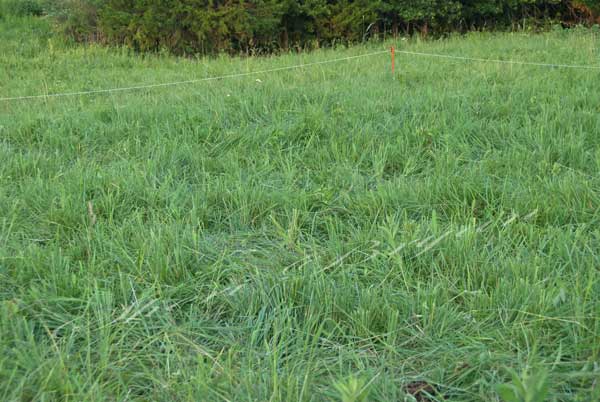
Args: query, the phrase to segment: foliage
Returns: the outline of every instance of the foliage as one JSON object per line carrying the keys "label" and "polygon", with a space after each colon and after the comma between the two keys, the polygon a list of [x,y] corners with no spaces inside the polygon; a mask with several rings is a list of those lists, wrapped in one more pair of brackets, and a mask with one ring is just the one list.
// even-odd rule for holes
{"label": "foliage", "polygon": [[267,52],[283,48],[312,48],[341,41],[356,42],[402,32],[409,35],[415,32],[423,34],[507,26],[527,20],[564,19],[583,18],[579,11],[585,2],[587,10],[592,11],[598,0],[333,0],[120,0],[54,0],[49,3],[62,5],[62,21],[67,33],[79,40],[93,38],[116,44],[124,44],[141,51],[166,49],[178,54],[214,53],[222,51],[242,53]]}
{"label": "foliage", "polygon": [[584,13],[584,15],[587,15],[589,19],[596,22],[600,22],[600,0],[577,0],[572,2],[570,9],[575,12],[579,11]]}
{"label": "foliage", "polygon": [[43,6],[39,1],[35,0],[0,0],[0,18],[11,16],[21,17],[26,16],[39,16],[43,14]]}
{"label": "foliage", "polygon": [[350,377],[344,381],[340,381],[335,384],[335,387],[339,394],[341,402],[368,402],[368,387],[369,385],[366,380],[362,378]]}
{"label": "foliage", "polygon": [[102,40],[103,36],[99,27],[99,11],[104,6],[105,0],[46,0],[44,5],[47,12],[50,15],[59,23],[60,30],[69,37],[81,42]]}
{"label": "foliage", "polygon": [[516,372],[509,370],[512,380],[510,383],[502,384],[497,387],[498,392],[504,402],[544,402],[548,401],[549,392],[548,375],[543,369],[533,375],[525,371],[520,377]]}

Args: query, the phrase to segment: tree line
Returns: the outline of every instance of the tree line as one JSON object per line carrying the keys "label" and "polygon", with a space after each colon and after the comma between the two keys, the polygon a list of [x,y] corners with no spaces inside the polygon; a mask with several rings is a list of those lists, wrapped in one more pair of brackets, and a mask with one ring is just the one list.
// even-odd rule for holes
{"label": "tree line", "polygon": [[48,14],[55,17],[66,34],[79,41],[97,41],[109,44],[124,45],[140,51],[157,51],[165,49],[177,54],[210,54],[219,52],[240,53],[265,53],[285,49],[308,49],[342,42],[350,43],[374,39],[383,39],[388,35],[439,34],[451,31],[508,28],[547,21],[558,21],[568,24],[594,21],[600,10],[600,0],[157,0],[0,0],[27,7],[37,13],[42,9]]}

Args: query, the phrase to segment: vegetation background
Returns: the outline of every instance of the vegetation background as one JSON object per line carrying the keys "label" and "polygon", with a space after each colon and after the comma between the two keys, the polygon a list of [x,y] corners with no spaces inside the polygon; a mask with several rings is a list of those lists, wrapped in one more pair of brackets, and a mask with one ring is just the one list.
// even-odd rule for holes
{"label": "vegetation background", "polygon": [[600,8],[600,0],[276,0],[12,0],[2,0],[4,13],[37,15],[45,13],[55,16],[65,34],[79,41],[98,41],[111,44],[126,45],[134,49],[144,51],[168,50],[177,54],[206,54],[220,52],[255,54],[284,49],[309,49],[337,43],[357,42],[372,38],[385,38],[389,35],[420,33],[424,35],[476,29],[493,29],[530,25],[538,25],[546,21],[560,21],[566,24],[594,22]]}

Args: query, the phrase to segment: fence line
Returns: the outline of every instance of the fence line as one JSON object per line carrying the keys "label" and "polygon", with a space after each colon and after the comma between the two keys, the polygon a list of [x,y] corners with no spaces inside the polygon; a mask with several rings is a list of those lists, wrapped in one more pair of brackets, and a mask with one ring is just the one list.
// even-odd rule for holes
{"label": "fence line", "polygon": [[441,54],[409,51],[402,51],[396,50],[396,53],[418,56],[438,58],[467,61],[471,61],[493,63],[517,65],[525,65],[543,67],[559,68],[578,69],[585,69],[600,70],[600,65],[584,65],[562,64],[545,63],[510,60],[491,59],[479,58]]}
{"label": "fence line", "polygon": [[[162,87],[167,87],[233,78],[237,78],[303,68],[314,66],[334,63],[384,54],[390,51],[384,50],[359,55],[301,64],[276,68],[261,70],[195,79],[163,83],[139,85],[132,86],[71,92],[24,96],[8,97],[0,97],[0,101],[4,102],[26,100],[41,99],[99,94],[157,88]],[[395,53],[416,56],[446,59],[465,61],[503,64],[536,66],[541,67],[573,69],[577,69],[600,70],[600,65],[588,65],[560,64],[493,59],[477,58],[443,54],[396,50]]]}
{"label": "fence line", "polygon": [[259,75],[276,72],[304,68],[319,65],[328,64],[362,58],[388,53],[390,52],[386,50],[376,52],[321,61],[269,69],[239,73],[180,81],[123,87],[72,92],[37,95],[26,96],[8,97],[0,98],[0,101],[9,101],[41,99],[85,95],[109,93],[118,92],[174,86],[227,79],[233,78],[237,78],[255,75]]}

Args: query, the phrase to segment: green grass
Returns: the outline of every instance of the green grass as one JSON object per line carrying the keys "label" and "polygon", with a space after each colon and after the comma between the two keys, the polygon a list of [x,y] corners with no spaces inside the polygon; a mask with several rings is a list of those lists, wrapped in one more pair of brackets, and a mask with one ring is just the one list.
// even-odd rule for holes
{"label": "green grass", "polygon": [[[437,395],[415,395],[423,401],[499,401],[497,386],[510,382],[512,370],[527,378],[546,378],[550,397],[558,401],[594,401],[600,396],[600,71],[559,69],[458,62],[399,55],[396,79],[391,78],[387,54],[371,58],[252,77],[114,94],[0,103],[0,401],[201,401],[410,401],[419,384]],[[51,34],[46,20],[13,19],[0,22],[0,96],[16,96],[154,83],[264,69],[354,55],[383,48],[379,45],[257,59],[185,59],[133,55],[125,50],[65,45]],[[600,64],[600,36],[593,30],[539,34],[475,34],[438,41],[397,41],[397,47],[418,51],[541,62]]]}

